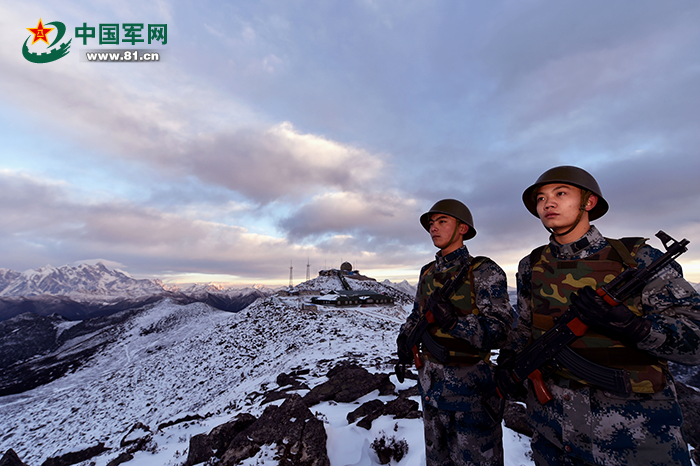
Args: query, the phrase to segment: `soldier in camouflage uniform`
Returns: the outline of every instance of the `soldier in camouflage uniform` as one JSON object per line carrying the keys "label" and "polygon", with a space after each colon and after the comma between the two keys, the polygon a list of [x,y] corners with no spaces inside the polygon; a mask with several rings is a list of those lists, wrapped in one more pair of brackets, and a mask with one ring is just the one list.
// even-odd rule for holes
{"label": "soldier in camouflage uniform", "polygon": [[536,249],[520,262],[517,277],[519,320],[509,339],[508,349],[501,352],[497,379],[501,381],[501,367],[507,368],[514,360],[513,351],[521,351],[530,340],[540,337],[571,304],[590,330],[570,346],[580,355],[601,365],[626,370],[629,374],[633,392],[629,394],[608,392],[576,377],[564,369],[544,379],[554,399],[543,405],[539,402],[531,387],[527,396],[528,413],[533,429],[532,448],[536,465],[690,465],[688,450],[681,431],[682,418],[672,377],[668,370],[667,361],[693,365],[700,363],[700,296],[682,277],[680,266],[675,262],[657,274],[638,295],[617,306],[611,306],[592,290],[612,280],[627,265],[643,268],[661,255],[660,251],[645,244],[644,238],[624,238],[620,240],[605,238],[589,222],[604,215],[608,207],[594,178],[578,167],[561,166],[547,171],[523,193],[523,201],[530,212],[539,218],[551,234],[549,244]]}
{"label": "soldier in camouflage uniform", "polygon": [[[476,235],[470,210],[460,201],[448,199],[437,202],[430,211],[421,216],[421,224],[430,233],[434,245],[440,249],[435,260],[421,269],[415,305],[397,340],[400,358],[411,360],[411,349],[406,347],[406,335],[429,310],[435,316],[435,322],[426,329],[431,339],[449,351],[445,360],[440,360],[423,345],[419,356],[419,386],[423,409],[427,465],[503,465],[502,433],[500,421],[493,421],[482,408],[481,395],[494,388],[489,351],[503,344],[513,323],[513,314],[508,298],[505,275],[501,268],[489,258],[471,256],[462,242]],[[444,296],[443,288],[458,276],[464,267],[468,267],[451,296]]]}

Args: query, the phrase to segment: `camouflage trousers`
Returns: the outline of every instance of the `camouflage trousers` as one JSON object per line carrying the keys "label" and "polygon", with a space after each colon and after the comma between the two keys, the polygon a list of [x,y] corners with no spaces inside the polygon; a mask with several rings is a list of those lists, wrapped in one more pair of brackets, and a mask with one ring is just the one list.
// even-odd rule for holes
{"label": "camouflage trousers", "polygon": [[440,410],[423,402],[423,411],[426,451],[426,466],[503,466],[502,430],[500,423],[494,423],[484,411],[472,412],[450,411]]}
{"label": "camouflage trousers", "polygon": [[689,452],[681,431],[682,418],[673,383],[669,383],[662,392],[654,394],[615,394],[591,387],[569,388],[547,380],[547,386],[554,398],[545,405],[540,404],[531,389],[527,400],[529,419],[534,432],[531,445],[535,462],[538,466],[577,466],[592,465],[615,466],[637,465],[641,466],[658,465],[673,465],[690,466]]}

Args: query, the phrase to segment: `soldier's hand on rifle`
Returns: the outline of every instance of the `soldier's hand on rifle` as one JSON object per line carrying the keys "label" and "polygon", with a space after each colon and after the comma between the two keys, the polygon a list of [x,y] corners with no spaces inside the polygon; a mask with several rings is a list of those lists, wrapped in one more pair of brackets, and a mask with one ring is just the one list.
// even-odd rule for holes
{"label": "soldier's hand on rifle", "polygon": [[524,384],[515,380],[512,373],[517,355],[515,351],[501,349],[497,361],[497,365],[494,372],[494,379],[499,392],[501,396],[506,399],[512,399],[521,400],[525,398],[527,394],[527,390]]}
{"label": "soldier's hand on rifle", "polygon": [[436,321],[444,332],[451,329],[456,325],[457,317],[452,304],[449,300],[443,297],[439,289],[437,289],[429,296],[426,308],[431,311]]}
{"label": "soldier's hand on rifle", "polygon": [[611,306],[588,285],[571,297],[572,305],[578,312],[583,323],[600,331],[611,338],[636,343],[642,340],[648,335],[651,328],[651,322],[637,315],[624,305]]}

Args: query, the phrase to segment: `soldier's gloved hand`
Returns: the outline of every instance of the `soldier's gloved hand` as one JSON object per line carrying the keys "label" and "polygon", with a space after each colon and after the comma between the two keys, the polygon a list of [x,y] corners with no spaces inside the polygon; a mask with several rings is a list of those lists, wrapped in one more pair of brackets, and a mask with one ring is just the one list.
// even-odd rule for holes
{"label": "soldier's gloved hand", "polygon": [[583,323],[614,339],[636,343],[642,340],[649,334],[651,327],[651,322],[637,315],[624,305],[611,306],[588,285],[571,297],[572,306],[577,310]]}
{"label": "soldier's gloved hand", "polygon": [[500,350],[499,355],[494,373],[494,379],[501,396],[506,399],[524,400],[527,394],[527,390],[522,382],[518,382],[513,378],[512,373],[515,364],[516,352],[511,350]]}
{"label": "soldier's gloved hand", "polygon": [[397,338],[397,351],[399,362],[402,364],[407,364],[411,363],[413,359],[412,352],[412,348],[408,347],[407,339],[407,335],[401,332]]}
{"label": "soldier's gloved hand", "polygon": [[453,329],[457,322],[457,317],[453,307],[450,301],[442,297],[440,290],[435,290],[428,298],[426,309],[431,311],[436,321],[443,331]]}

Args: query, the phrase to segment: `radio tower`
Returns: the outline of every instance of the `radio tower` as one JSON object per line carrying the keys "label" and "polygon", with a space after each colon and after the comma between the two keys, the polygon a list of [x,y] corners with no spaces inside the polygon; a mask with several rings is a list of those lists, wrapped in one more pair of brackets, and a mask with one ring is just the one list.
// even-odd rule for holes
{"label": "radio tower", "polygon": [[289,288],[292,288],[293,286],[293,277],[292,273],[293,269],[292,262],[290,259],[290,267],[289,284]]}
{"label": "radio tower", "polygon": [[310,279],[310,264],[308,256],[307,258],[306,275],[306,281],[309,281]]}

